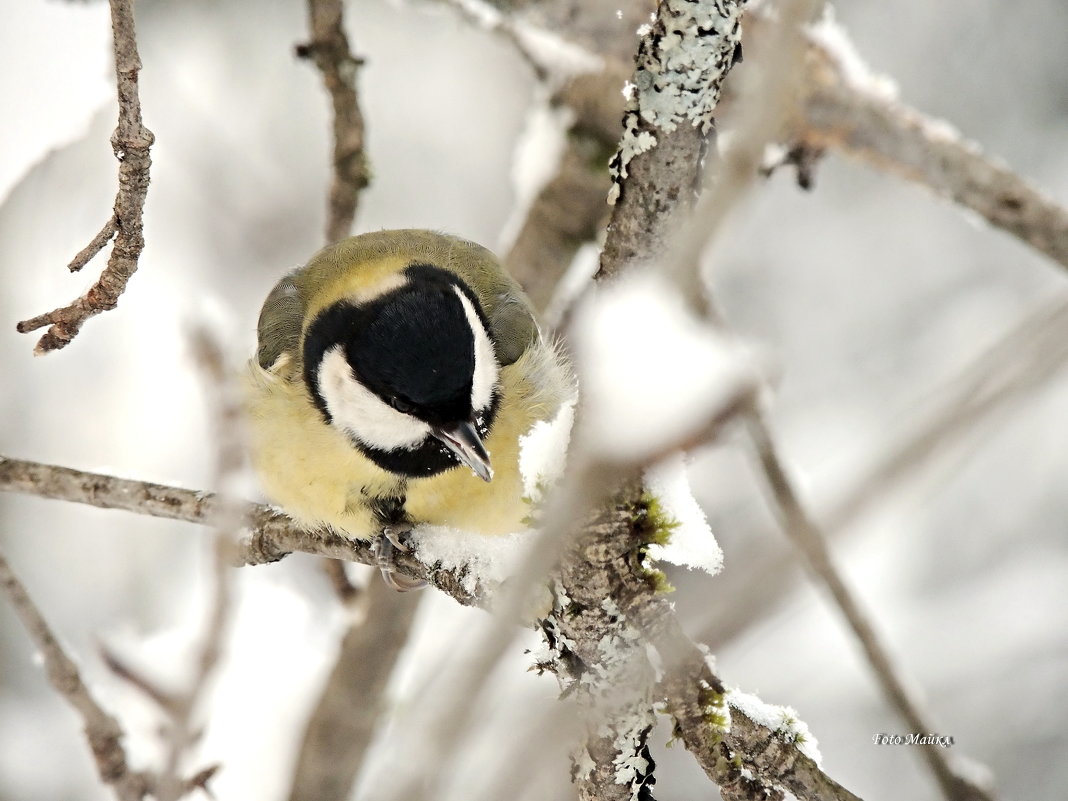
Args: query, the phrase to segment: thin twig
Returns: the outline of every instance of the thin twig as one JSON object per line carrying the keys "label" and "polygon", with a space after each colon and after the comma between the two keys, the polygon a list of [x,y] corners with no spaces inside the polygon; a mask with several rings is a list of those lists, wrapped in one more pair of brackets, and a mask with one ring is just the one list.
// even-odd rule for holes
{"label": "thin twig", "polygon": [[115,308],[137,266],[144,247],[143,228],[143,211],[149,184],[150,148],[154,140],[153,134],[143,125],[138,90],[138,76],[141,66],[136,43],[132,0],[110,0],[119,112],[118,123],[111,140],[114,153],[119,162],[118,188],[113,213],[102,229],[68,266],[73,271],[80,269],[114,237],[114,241],[108,263],[95,284],[82,296],[66,306],[18,323],[17,331],[27,333],[49,325],[48,330],[36,344],[35,353],[39,355],[65,347],[76,335],[86,320],[104,311]]}
{"label": "thin twig", "polygon": [[0,554],[0,584],[41,655],[51,684],[79,714],[84,724],[85,734],[102,781],[112,786],[121,801],[139,801],[148,793],[152,782],[145,774],[131,770],[122,741],[124,734],[117,721],[97,703],[83,681],[77,666],[62,648],[53,632],[2,554]]}
{"label": "thin twig", "polygon": [[308,0],[311,40],[296,47],[298,57],[311,58],[322,75],[325,87],[331,99],[333,112],[333,176],[329,196],[326,238],[329,244],[350,235],[357,208],[358,194],[369,183],[369,172],[365,154],[365,128],[356,90],[356,74],[362,61],[353,55],[343,25],[343,0]]}
{"label": "thin twig", "polygon": [[[804,557],[811,570],[827,588],[859,642],[888,699],[912,732],[937,732],[923,711],[920,700],[903,679],[887,648],[878,635],[855,594],[846,584],[832,559],[824,534],[808,513],[794,487],[779,456],[763,411],[756,405],[749,419],[749,432],[782,525]],[[954,770],[941,747],[936,745],[923,745],[922,751],[946,798],[952,801],[989,801],[994,797]]]}
{"label": "thin twig", "polygon": [[339,600],[345,607],[350,607],[363,597],[364,589],[351,580],[345,568],[345,562],[335,559],[325,559],[322,564],[322,569]]}
{"label": "thin twig", "polygon": [[244,462],[244,422],[234,370],[230,370],[218,339],[203,326],[193,330],[191,340],[193,353],[207,390],[209,413],[213,423],[212,440],[217,443],[214,484],[223,489],[221,514],[216,521],[212,552],[212,598],[201,644],[195,654],[191,679],[183,691],[174,695],[169,709],[168,741],[158,801],[177,801],[185,791],[179,773],[180,765],[201,735],[195,719],[197,709],[207,691],[209,680],[218,665],[233,609],[229,570],[235,548],[233,541],[241,522],[241,506],[225,489],[236,477]]}
{"label": "thin twig", "polygon": [[894,448],[884,455],[833,503],[824,518],[824,530],[832,535],[848,526],[881,498],[885,497],[932,454],[975,430],[977,426],[1057,377],[1068,363],[1068,301],[1061,295],[1052,302],[1044,302],[1030,312],[1006,334],[967,365],[942,393],[945,397],[911,435],[897,439]]}
{"label": "thin twig", "polygon": [[68,268],[70,272],[80,271],[85,265],[111,241],[118,231],[118,221],[113,214],[98,233],[83,250],[79,252],[69,264]]}
{"label": "thin twig", "polygon": [[[886,438],[893,445],[816,516],[826,536],[833,540],[850,530],[850,526],[940,453],[969,435],[1061,374],[1068,362],[1068,303],[1060,299],[1031,311],[1016,325],[933,394],[937,403],[899,434]],[[796,557],[787,551],[767,555],[747,566],[747,575],[759,575],[762,581],[754,582],[748,578],[728,592],[734,603],[735,612],[729,616],[719,615],[702,628],[701,641],[722,643],[739,634],[743,627],[765,616],[788,595],[797,582]]]}

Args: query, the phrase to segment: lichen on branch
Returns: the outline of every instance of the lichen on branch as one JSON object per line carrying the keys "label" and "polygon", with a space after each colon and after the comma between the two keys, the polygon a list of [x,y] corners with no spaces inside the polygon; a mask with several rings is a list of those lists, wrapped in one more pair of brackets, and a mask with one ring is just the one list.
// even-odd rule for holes
{"label": "lichen on branch", "polygon": [[676,210],[689,210],[696,195],[699,166],[714,127],[712,118],[725,76],[740,57],[742,0],[661,0],[651,24],[643,26],[633,79],[623,87],[627,101],[623,121],[623,132],[617,152],[609,164],[613,182],[608,200],[614,207],[599,274],[609,274],[634,261],[644,261],[664,251],[677,220]]}

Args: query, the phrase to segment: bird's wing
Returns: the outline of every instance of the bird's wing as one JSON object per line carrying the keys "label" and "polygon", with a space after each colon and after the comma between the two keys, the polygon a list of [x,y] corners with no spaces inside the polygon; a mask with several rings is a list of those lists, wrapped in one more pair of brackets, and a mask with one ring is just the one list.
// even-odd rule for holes
{"label": "bird's wing", "polygon": [[257,327],[258,335],[257,360],[261,368],[268,371],[284,353],[293,358],[297,358],[304,314],[304,305],[294,280],[295,272],[287,275],[275,286],[266,299],[261,310]]}

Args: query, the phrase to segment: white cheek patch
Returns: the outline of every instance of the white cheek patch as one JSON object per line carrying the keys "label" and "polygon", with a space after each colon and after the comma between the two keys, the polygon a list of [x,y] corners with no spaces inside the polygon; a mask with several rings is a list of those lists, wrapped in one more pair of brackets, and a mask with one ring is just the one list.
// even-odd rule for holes
{"label": "white cheek patch", "polygon": [[474,337],[474,353],[475,361],[472,385],[471,404],[473,410],[477,412],[485,410],[490,406],[499,375],[499,369],[492,343],[486,330],[474,307],[462,290],[453,288],[460,300]]}
{"label": "white cheek patch", "polygon": [[386,451],[412,449],[422,444],[431,431],[427,424],[411,416],[399,412],[356,381],[340,346],[335,346],[326,352],[319,366],[318,375],[319,390],[334,425],[340,428],[366,446]]}

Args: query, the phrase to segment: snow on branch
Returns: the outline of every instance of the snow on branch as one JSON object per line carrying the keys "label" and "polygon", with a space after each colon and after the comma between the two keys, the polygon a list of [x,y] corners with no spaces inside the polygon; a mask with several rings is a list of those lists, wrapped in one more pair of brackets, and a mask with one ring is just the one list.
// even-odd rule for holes
{"label": "snow on branch", "polygon": [[1011,234],[1068,269],[1068,211],[997,160],[986,156],[977,144],[969,140],[947,122],[926,116],[897,99],[891,81],[871,73],[853,48],[846,32],[829,18],[809,29],[806,65],[807,90],[793,134],[803,147],[815,151],[832,149],[858,161],[922,185],[981,216],[992,225]]}
{"label": "snow on branch", "polygon": [[79,271],[114,238],[112,250],[106,266],[96,283],[83,295],[68,305],[18,323],[17,330],[24,334],[49,326],[37,344],[34,352],[39,355],[65,347],[76,335],[88,318],[115,307],[137,267],[144,246],[143,229],[143,211],[149,184],[150,148],[154,140],[152,132],[143,125],[138,90],[138,77],[141,65],[136,42],[132,0],[110,0],[119,112],[117,126],[111,138],[113,151],[119,163],[118,188],[113,212],[100,231],[69,265],[71,272]]}

